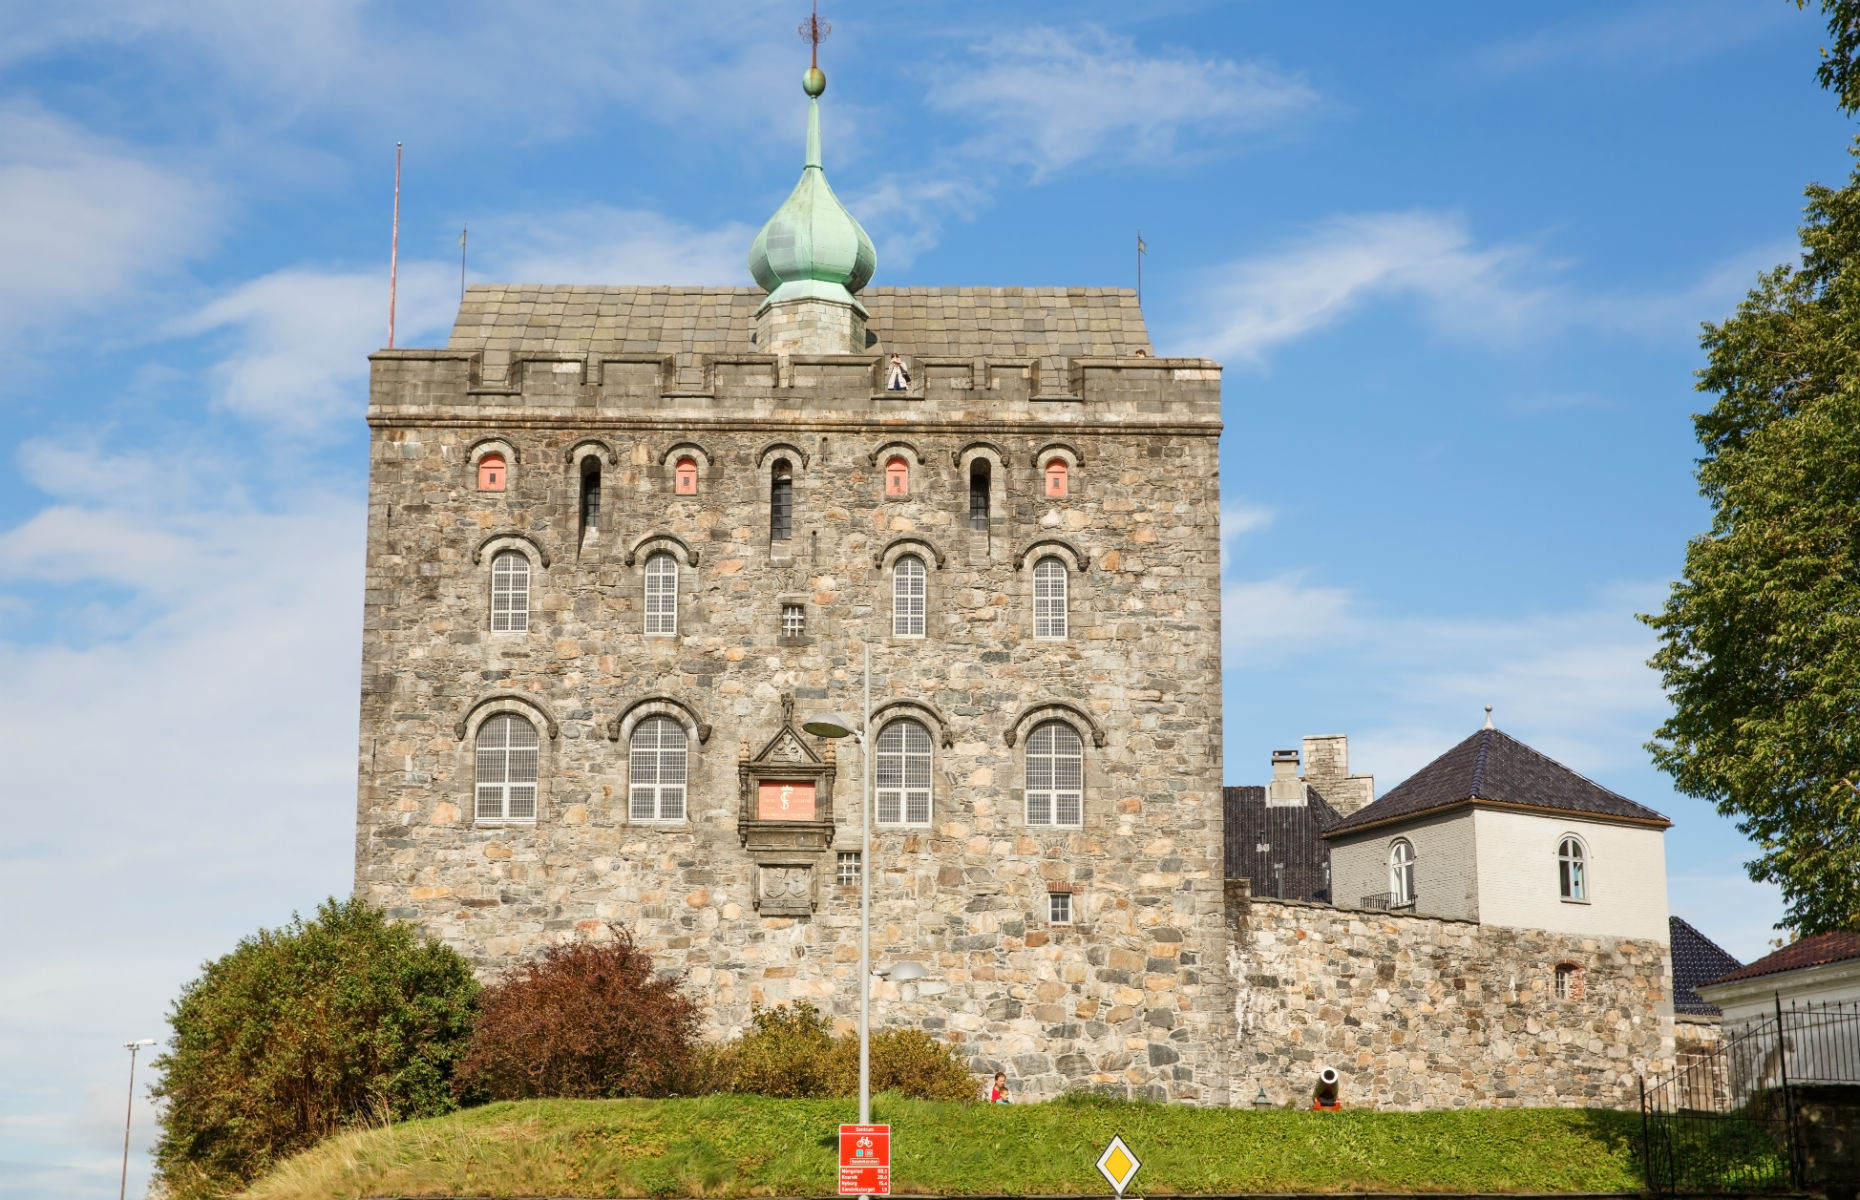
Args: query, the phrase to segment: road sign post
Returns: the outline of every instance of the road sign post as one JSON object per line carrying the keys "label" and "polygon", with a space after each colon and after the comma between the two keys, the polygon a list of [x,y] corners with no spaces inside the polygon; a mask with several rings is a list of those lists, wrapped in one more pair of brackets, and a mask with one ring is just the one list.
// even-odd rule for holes
{"label": "road sign post", "polygon": [[842,1124],[840,1128],[839,1195],[890,1195],[890,1125],[870,1125]]}

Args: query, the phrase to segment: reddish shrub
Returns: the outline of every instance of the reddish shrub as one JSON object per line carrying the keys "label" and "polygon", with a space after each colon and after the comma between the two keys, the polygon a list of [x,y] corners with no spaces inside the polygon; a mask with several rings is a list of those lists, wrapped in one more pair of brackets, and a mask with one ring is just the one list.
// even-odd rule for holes
{"label": "reddish shrub", "polygon": [[609,943],[580,942],[548,949],[540,960],[520,966],[482,993],[471,1045],[455,1072],[455,1092],[468,1101],[548,1097],[595,1098],[666,1095],[678,1087],[689,1067],[700,1018],[697,1004],[683,993],[681,978],[655,975],[650,956],[637,948],[628,932],[615,927]]}

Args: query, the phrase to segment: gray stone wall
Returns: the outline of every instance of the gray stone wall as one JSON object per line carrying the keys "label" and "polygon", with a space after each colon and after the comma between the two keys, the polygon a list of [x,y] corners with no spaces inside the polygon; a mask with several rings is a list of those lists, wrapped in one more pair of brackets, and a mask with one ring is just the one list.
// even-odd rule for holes
{"label": "gray stone wall", "polygon": [[[1675,1053],[1668,948],[1655,940],[1576,936],[1251,898],[1244,880],[1229,883],[1237,1038],[1231,1072],[1236,1099],[1263,1087],[1273,1103],[1308,1105],[1317,1072],[1327,1065],[1340,1071],[1345,1106],[1404,1110],[1477,1106],[1636,1106],[1639,1078],[1670,1071]],[[1555,993],[1554,969],[1565,964],[1579,968],[1578,982],[1562,1000]]]}
{"label": "gray stone wall", "polygon": [[[548,945],[626,925],[664,968],[685,972],[717,1037],[739,1030],[755,1006],[809,999],[846,1029],[856,1017],[858,889],[836,883],[835,855],[857,848],[858,749],[842,742],[830,786],[829,840],[772,858],[744,840],[741,763],[777,738],[787,695],[799,710],[858,711],[860,654],[872,648],[875,704],[924,723],[934,739],[934,811],[929,826],[879,830],[872,859],[875,961],[921,960],[930,978],[876,989],[875,1021],[916,1024],[958,1044],[979,1073],[1005,1069],[1030,1099],[1081,1086],[1196,1103],[1224,1103],[1232,1006],[1222,905],[1218,533],[1219,368],[1200,360],[1077,360],[1062,379],[1039,381],[1026,363],[924,361],[909,397],[874,395],[875,362],[738,356],[671,370],[649,362],[526,361],[491,386],[470,353],[397,351],[374,358],[356,891],[461,949],[487,977]],[[473,744],[478,725],[501,711],[520,714],[542,733],[535,822],[496,826],[473,821]],[[689,819],[660,825],[629,820],[627,735],[644,713],[669,715],[689,731]],[[1082,828],[1030,827],[1023,812],[1026,735],[1049,716],[1076,727],[1085,743],[1086,790]],[[496,635],[489,628],[490,561],[501,548],[526,555],[533,571],[528,632]],[[1070,636],[1057,642],[1032,637],[1032,559],[1056,553],[1071,565]],[[926,637],[890,636],[890,565],[906,551],[930,565]],[[643,569],[655,547],[679,561],[677,636],[643,633]],[[769,469],[777,457],[793,465],[794,537],[769,539]],[[494,437],[511,455],[507,493],[477,491],[473,450]],[[987,528],[968,528],[968,463],[988,457],[995,491]],[[601,472],[601,526],[589,537],[577,528],[582,460],[592,454]],[[1039,467],[1053,453],[1073,463],[1069,497],[1045,499]],[[883,461],[896,452],[912,464],[910,495],[882,496]],[[686,451],[701,460],[700,494],[674,495],[672,465]],[[1049,893],[1070,888],[1076,923],[1049,923]],[[781,603],[805,606],[805,634],[781,636]],[[781,872],[778,903],[763,869]],[[810,738],[802,758],[829,752]]]}
{"label": "gray stone wall", "polygon": [[1394,838],[1408,838],[1415,851],[1416,914],[1471,920],[1479,919],[1477,864],[1473,811],[1465,809],[1331,839],[1332,897],[1341,904],[1355,907],[1364,897],[1389,891],[1388,855]]}

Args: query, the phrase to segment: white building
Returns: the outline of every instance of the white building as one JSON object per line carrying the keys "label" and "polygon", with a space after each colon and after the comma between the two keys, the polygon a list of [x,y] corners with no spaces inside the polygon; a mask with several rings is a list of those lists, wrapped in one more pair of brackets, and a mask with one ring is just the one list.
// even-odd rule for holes
{"label": "white building", "polygon": [[1779,1003],[1784,1008],[1832,1004],[1860,1005],[1860,932],[1833,932],[1803,938],[1767,956],[1694,988],[1703,999],[1722,1010],[1726,1030],[1735,1030],[1755,1020],[1773,1016]]}
{"label": "white building", "polygon": [[1370,804],[1324,831],[1330,850],[1333,902],[1340,906],[1374,908],[1582,935],[1613,935],[1667,941],[1669,936],[1663,834],[1671,822],[1662,815],[1609,790],[1488,725]]}

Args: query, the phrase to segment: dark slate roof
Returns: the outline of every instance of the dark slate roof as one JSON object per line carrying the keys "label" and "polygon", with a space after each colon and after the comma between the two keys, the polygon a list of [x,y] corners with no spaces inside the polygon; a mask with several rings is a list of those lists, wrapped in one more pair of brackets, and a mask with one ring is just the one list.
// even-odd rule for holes
{"label": "dark slate roof", "polygon": [[1703,982],[1711,984],[1719,984],[1860,958],[1860,932],[1831,932],[1803,938],[1745,966]]}
{"label": "dark slate roof", "polygon": [[1673,981],[1673,999],[1675,1012],[1712,1016],[1721,1016],[1721,1010],[1705,1001],[1693,990],[1696,986],[1715,979],[1739,968],[1740,962],[1680,917],[1670,916],[1669,935]]}
{"label": "dark slate roof", "polygon": [[1661,814],[1597,784],[1497,729],[1479,730],[1382,796],[1326,831],[1327,836],[1412,817],[1477,801],[1492,805],[1564,812],[1602,819],[1654,824],[1664,828],[1671,823]]}
{"label": "dark slate roof", "polygon": [[1254,896],[1307,900],[1330,900],[1329,849],[1319,834],[1337,821],[1339,816],[1315,789],[1308,788],[1306,806],[1267,807],[1264,787],[1258,786],[1232,786],[1223,788],[1225,877],[1250,879]]}
{"label": "dark slate roof", "polygon": [[[466,290],[447,348],[482,352],[487,375],[500,375],[512,355],[665,354],[754,354],[755,312],[767,295],[759,288],[474,284]],[[870,288],[858,294],[869,313],[868,330],[877,340],[868,348],[871,353],[977,357],[1017,360],[1129,356],[1139,349],[1154,353],[1134,291],[1122,288],[1052,287]]]}

